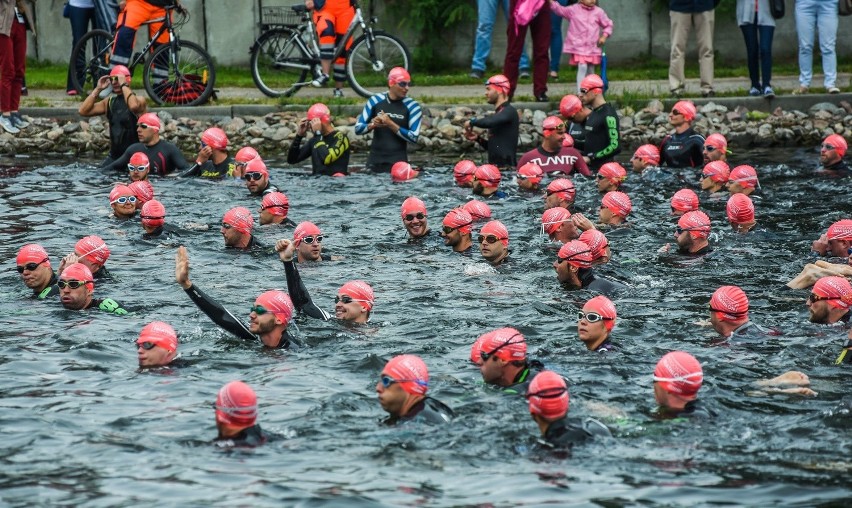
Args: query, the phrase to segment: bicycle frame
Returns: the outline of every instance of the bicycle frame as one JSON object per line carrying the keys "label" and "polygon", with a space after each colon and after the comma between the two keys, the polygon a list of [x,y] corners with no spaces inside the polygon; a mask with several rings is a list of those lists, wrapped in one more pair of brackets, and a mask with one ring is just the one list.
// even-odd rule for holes
{"label": "bicycle frame", "polygon": [[162,26],[156,31],[154,35],[150,37],[147,43],[139,53],[133,55],[129,66],[131,71],[140,63],[145,60],[149,51],[153,46],[158,38],[165,32],[168,32],[169,36],[169,40],[168,44],[173,45],[177,38],[176,34],[173,28],[171,17],[171,12],[167,12],[165,17],[161,19],[153,20],[147,22],[142,25],[147,25],[160,22],[161,20],[163,22]]}

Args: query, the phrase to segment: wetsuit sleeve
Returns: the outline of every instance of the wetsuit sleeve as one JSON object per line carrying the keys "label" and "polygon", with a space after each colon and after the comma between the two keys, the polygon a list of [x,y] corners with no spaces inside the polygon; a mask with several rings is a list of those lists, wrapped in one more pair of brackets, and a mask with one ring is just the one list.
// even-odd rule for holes
{"label": "wetsuit sleeve", "polygon": [[110,298],[102,299],[98,304],[98,309],[102,311],[121,316],[123,315],[127,315],[128,311],[121,306],[118,302]]}
{"label": "wetsuit sleeve", "polygon": [[659,147],[660,158],[660,162],[659,166],[662,167],[667,165],[670,166],[672,165],[668,161],[669,158],[666,149],[667,144],[671,136],[667,134],[663,139]]}
{"label": "wetsuit sleeve", "polygon": [[185,290],[191,299],[212,321],[225,330],[232,334],[245,340],[259,340],[259,338],[250,332],[248,327],[220,304],[204,293],[194,285]]}
{"label": "wetsuit sleeve", "polygon": [[397,134],[408,142],[413,143],[417,143],[419,137],[422,114],[420,105],[412,99],[406,98],[404,103],[409,112],[408,128],[400,127],[400,128]]}
{"label": "wetsuit sleeve", "polygon": [[287,161],[290,164],[294,164],[303,161],[309,157],[310,157],[311,149],[310,143],[306,143],[303,147],[302,143],[303,137],[297,135],[288,150]]}
{"label": "wetsuit sleeve", "polygon": [[368,101],[357,120],[355,126],[355,133],[361,135],[368,134],[368,126],[374,115],[374,108],[384,98],[383,94],[375,94]]}
{"label": "wetsuit sleeve", "polygon": [[329,320],[331,316],[313,303],[296,267],[294,261],[283,262],[285,268],[288,290],[290,296],[296,309],[316,319]]}
{"label": "wetsuit sleeve", "polygon": [[618,119],[614,110],[605,117],[609,144],[601,150],[593,154],[591,158],[594,159],[599,159],[604,158],[613,154],[619,149],[619,124]]}
{"label": "wetsuit sleeve", "polygon": [[690,136],[690,150],[689,148],[690,162],[692,167],[701,167],[703,164],[703,148],[705,140],[702,136],[698,135]]}
{"label": "wetsuit sleeve", "polygon": [[500,110],[491,115],[480,118],[475,118],[470,121],[471,125],[476,127],[483,128],[492,129],[501,125],[510,123],[512,120],[511,115],[515,114],[511,108],[501,108]]}
{"label": "wetsuit sleeve", "polygon": [[336,131],[331,145],[327,143],[324,138],[316,142],[314,149],[317,153],[318,159],[326,166],[330,166],[340,158],[349,148],[349,141],[347,136],[342,131]]}
{"label": "wetsuit sleeve", "polygon": [[107,165],[103,166],[102,169],[107,170],[111,170],[118,171],[122,170],[126,171],[127,165],[129,163],[131,155],[137,151],[141,151],[145,152],[144,148],[141,148],[141,144],[133,144],[127,148],[120,158]]}
{"label": "wetsuit sleeve", "polygon": [[186,160],[184,156],[176,146],[172,144],[168,145],[168,150],[167,157],[173,167],[174,171],[183,172],[189,169],[189,165]]}
{"label": "wetsuit sleeve", "polygon": [[204,165],[200,165],[195,163],[191,166],[183,171],[173,174],[177,177],[182,177],[197,176],[201,173],[203,168],[209,163],[209,166],[212,170],[212,162],[208,160]]}

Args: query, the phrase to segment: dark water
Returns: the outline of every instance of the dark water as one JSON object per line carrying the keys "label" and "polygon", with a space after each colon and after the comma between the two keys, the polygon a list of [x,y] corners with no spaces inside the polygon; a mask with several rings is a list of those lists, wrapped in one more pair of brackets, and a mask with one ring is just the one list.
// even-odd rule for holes
{"label": "dark water", "polygon": [[[446,163],[432,161],[423,179],[394,186],[385,175],[357,174],[345,179],[312,178],[295,169],[274,170],[273,179],[290,197],[292,219],[316,221],[327,235],[326,249],[346,259],[300,269],[316,302],[329,310],[337,288],[346,280],[363,277],[374,285],[377,301],[371,326],[361,330],[313,320],[298,320],[301,335],[311,346],[298,352],[269,351],[228,336],[201,314],[173,280],[174,247],[141,242],[138,222],[118,223],[109,218],[107,193],[118,176],[103,175],[84,163],[18,159],[0,161],[0,246],[5,262],[0,300],[0,429],[0,499],[4,505],[125,506],[332,506],[751,505],[842,505],[850,501],[849,370],[832,365],[846,334],[842,328],[808,324],[805,294],[783,286],[806,262],[811,242],[835,220],[852,216],[848,180],[816,180],[809,176],[816,152],[754,152],[764,196],[756,202],[760,234],[736,238],[724,223],[725,199],[701,199],[714,224],[715,255],[695,264],[655,253],[674,233],[667,200],[678,187],[644,185],[631,175],[626,188],[634,203],[633,228],[610,236],[618,266],[603,271],[629,282],[631,289],[615,301],[620,316],[613,335],[624,352],[606,357],[587,352],[576,337],[575,311],[590,295],[561,289],[552,268],[556,248],[539,237],[540,197],[517,194],[511,181],[504,182],[512,197],[490,206],[511,231],[511,264],[495,273],[474,258],[457,256],[438,242],[406,244],[398,205],[411,193],[426,201],[434,231],[447,210],[468,200],[468,192],[452,186]],[[478,371],[467,361],[470,345],[482,332],[511,325],[525,333],[533,355],[570,379],[571,416],[597,415],[611,426],[615,438],[576,448],[569,460],[532,451],[537,431],[523,399],[499,395],[480,384]],[[173,224],[203,223],[215,228],[184,237],[192,262],[192,281],[242,317],[262,290],[286,287],[278,258],[223,251],[217,224],[230,206],[260,207],[239,184],[164,179],[153,182]],[[96,295],[111,297],[136,311],[125,317],[65,311],[57,301],[32,302],[13,267],[16,250],[26,242],[41,242],[51,254],[54,267],[79,237],[90,234],[102,235],[113,252],[108,264],[117,280],[97,286]],[[431,372],[430,392],[454,408],[459,416],[451,426],[386,428],[376,425],[382,414],[373,389],[385,359],[402,352],[422,355]],[[705,382],[700,395],[720,416],[711,421],[676,424],[654,421],[651,373],[658,358],[674,348],[692,352],[704,364]],[[275,440],[254,450],[220,450],[208,443],[216,435],[211,404],[221,384],[242,378],[259,392],[261,425]],[[783,332],[756,346],[715,347],[706,309],[711,293],[722,284],[739,284],[751,298],[752,320]],[[182,354],[194,364],[179,370],[138,372],[134,342],[142,326],[153,319],[170,322],[179,331]],[[816,399],[751,396],[749,382],[794,368],[810,374]],[[580,208],[596,209],[599,202],[591,180],[578,179]],[[292,232],[263,227],[259,235],[269,243]],[[618,418],[601,413],[602,404],[623,414]]]}

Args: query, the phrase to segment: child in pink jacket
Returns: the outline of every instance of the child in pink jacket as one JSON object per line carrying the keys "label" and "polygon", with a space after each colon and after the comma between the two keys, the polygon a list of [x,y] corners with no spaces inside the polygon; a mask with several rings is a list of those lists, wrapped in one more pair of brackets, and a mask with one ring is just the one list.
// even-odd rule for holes
{"label": "child in pink jacket", "polygon": [[579,3],[568,6],[562,6],[552,0],[548,0],[553,13],[569,20],[569,24],[563,46],[563,52],[571,55],[569,64],[577,66],[577,86],[579,91],[581,82],[586,75],[595,73],[595,66],[601,63],[602,52],[601,47],[612,33],[613,22],[600,7],[596,6],[597,0],[579,0]]}

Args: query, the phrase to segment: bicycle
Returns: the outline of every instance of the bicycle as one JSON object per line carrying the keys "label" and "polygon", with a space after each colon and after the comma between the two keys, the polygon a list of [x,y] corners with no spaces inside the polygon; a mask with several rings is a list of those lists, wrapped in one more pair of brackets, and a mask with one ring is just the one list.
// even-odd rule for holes
{"label": "bicycle", "polygon": [[[251,57],[251,73],[256,86],[266,95],[272,97],[291,96],[321,74],[319,42],[311,14],[302,4],[288,7],[265,7],[262,12],[261,33],[250,49]],[[333,59],[346,55],[346,74],[351,87],[361,96],[368,97],[380,92],[386,85],[388,72],[395,67],[410,69],[411,59],[409,50],[401,40],[380,30],[374,30],[373,25],[379,20],[371,14],[368,22],[364,17],[357,1],[353,1],[355,15],[345,34],[335,47]],[[361,34],[352,44],[347,56],[346,45],[360,29]]]}
{"label": "bicycle", "polygon": [[[216,74],[212,58],[202,47],[195,43],[181,40],[176,29],[184,25],[189,19],[189,12],[177,4],[164,7],[166,17],[147,21],[144,25],[163,22],[162,26],[150,39],[141,52],[134,53],[128,66],[132,74],[136,66],[143,64],[143,83],[148,96],[159,105],[177,105],[192,106],[206,103],[214,92]],[[82,97],[97,84],[99,78],[109,74],[112,52],[116,35],[105,30],[93,30],[86,33],[72,49],[70,64],[72,85]],[[164,33],[169,33],[169,42],[155,47],[155,41]],[[172,13],[175,9],[179,15],[178,21],[172,21]]]}

